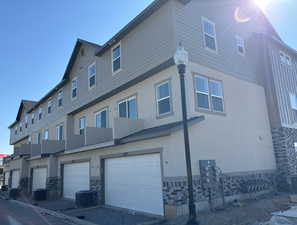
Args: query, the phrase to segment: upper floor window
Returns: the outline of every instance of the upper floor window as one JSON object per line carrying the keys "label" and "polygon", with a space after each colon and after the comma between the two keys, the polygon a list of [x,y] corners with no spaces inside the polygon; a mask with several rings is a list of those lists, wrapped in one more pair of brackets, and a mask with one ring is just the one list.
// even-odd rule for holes
{"label": "upper floor window", "polygon": [[207,78],[200,76],[195,76],[195,88],[197,105],[199,109],[212,110],[210,111],[217,112],[223,112],[224,110],[223,95],[222,87],[222,83],[218,81],[210,80]]}
{"label": "upper floor window", "polygon": [[290,93],[289,95],[290,99],[290,103],[292,111],[292,119],[295,124],[297,121],[297,99],[296,94]]}
{"label": "upper floor window", "polygon": [[16,127],[15,130],[14,134],[15,133],[16,136],[18,132],[18,127]]}
{"label": "upper floor window", "polygon": [[45,130],[44,133],[44,140],[48,140],[49,138],[49,130]]}
{"label": "upper floor window", "polygon": [[88,78],[89,88],[95,87],[96,85],[96,63],[91,64],[88,68]]}
{"label": "upper floor window", "polygon": [[25,128],[28,128],[28,115],[25,115]]}
{"label": "upper floor window", "polygon": [[79,131],[80,135],[84,135],[85,133],[85,117],[83,117],[79,119]]}
{"label": "upper floor window", "polygon": [[209,20],[205,18],[202,18],[203,33],[204,43],[206,48],[215,51],[217,51],[217,46],[216,33],[215,24]]}
{"label": "upper floor window", "polygon": [[31,123],[34,124],[35,118],[35,113],[33,112],[31,116]]}
{"label": "upper floor window", "polygon": [[57,140],[63,140],[64,138],[63,129],[63,125],[58,125],[56,128],[56,136]]}
{"label": "upper floor window", "polygon": [[119,71],[120,71],[121,67],[121,45],[119,44],[117,45],[113,48],[112,49],[112,70],[113,74]]}
{"label": "upper floor window", "polygon": [[42,110],[43,112],[42,108],[39,108],[39,110],[38,119],[41,120],[42,118]]}
{"label": "upper floor window", "polygon": [[37,143],[36,141],[37,144],[41,144],[41,133],[38,133],[37,136],[37,141],[36,139]]}
{"label": "upper floor window", "polygon": [[281,50],[280,53],[280,58],[281,62],[289,66],[293,65],[292,64],[291,57],[283,52]]}
{"label": "upper floor window", "polygon": [[52,110],[52,100],[51,98],[48,102],[48,107],[47,108],[48,114],[51,114]]}
{"label": "upper floor window", "polygon": [[21,134],[22,131],[22,124],[21,122],[19,128]]}
{"label": "upper floor window", "polygon": [[246,50],[245,47],[245,41],[242,37],[238,36],[236,36],[236,38],[237,52],[241,55],[245,55]]}
{"label": "upper floor window", "polygon": [[74,99],[77,97],[77,81],[78,83],[77,79],[73,79],[75,80],[72,80],[71,85],[71,98]]}
{"label": "upper floor window", "polygon": [[29,145],[32,141],[32,137],[30,135],[28,138],[28,143]]}
{"label": "upper floor window", "polygon": [[170,82],[168,81],[166,81],[162,83],[157,85],[156,88],[156,92],[157,108],[157,112],[159,116],[165,115],[170,113],[172,112],[171,99],[171,91]]}
{"label": "upper floor window", "polygon": [[59,91],[58,96],[58,107],[61,107],[63,104],[63,91]]}
{"label": "upper floor window", "polygon": [[126,118],[137,119],[137,107],[136,96],[133,96],[133,97],[126,99],[122,101],[118,104],[119,113],[119,117],[122,118]]}
{"label": "upper floor window", "polygon": [[104,109],[100,111],[95,114],[96,124],[96,128],[107,128],[107,109]]}

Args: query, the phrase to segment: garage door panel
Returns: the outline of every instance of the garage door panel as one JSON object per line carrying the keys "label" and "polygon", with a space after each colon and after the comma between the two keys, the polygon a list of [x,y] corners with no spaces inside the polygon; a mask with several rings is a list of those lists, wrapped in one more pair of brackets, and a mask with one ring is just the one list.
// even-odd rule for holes
{"label": "garage door panel", "polygon": [[18,169],[17,171],[13,171],[12,174],[12,180],[11,187],[14,188],[18,188],[19,186],[20,176],[20,172]]}
{"label": "garage door panel", "polygon": [[84,162],[86,163],[80,163],[68,164],[64,165],[63,188],[63,194],[65,198],[74,199],[75,199],[75,193],[79,191],[85,190],[89,190],[90,188],[90,176],[89,172],[90,168],[89,162]]}
{"label": "garage door panel", "polygon": [[161,177],[160,154],[150,154],[152,155],[147,155],[127,157],[111,159],[106,159],[105,164],[105,196],[106,204],[118,207],[132,209],[132,210],[141,211],[158,215],[163,215],[163,205],[162,186]]}
{"label": "garage door panel", "polygon": [[46,189],[47,170],[47,168],[36,168],[38,169],[33,169],[33,177],[32,190],[34,191],[38,189]]}

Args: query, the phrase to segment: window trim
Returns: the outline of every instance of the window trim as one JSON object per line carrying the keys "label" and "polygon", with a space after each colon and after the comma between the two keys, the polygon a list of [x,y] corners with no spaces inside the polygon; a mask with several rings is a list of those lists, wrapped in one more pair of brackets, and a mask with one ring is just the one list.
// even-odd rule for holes
{"label": "window trim", "polygon": [[[79,127],[78,125],[79,131],[79,135],[85,135],[86,125],[86,118],[87,117],[83,116],[79,118]],[[81,126],[81,121],[83,121],[83,123],[84,127],[82,129]],[[83,130],[83,133],[81,133],[81,130]]]}
{"label": "window trim", "polygon": [[25,129],[29,128],[28,127],[28,114],[26,114],[25,117]]}
{"label": "window trim", "polygon": [[[88,72],[87,72],[88,74],[88,89],[91,90],[97,86],[97,74],[96,61],[94,62],[88,66],[88,70],[87,68]],[[90,76],[89,72],[89,68],[93,66],[95,66],[95,71],[96,71],[94,75],[92,76]],[[94,76],[95,78],[95,83],[91,88],[90,83],[90,78]]]}
{"label": "window trim", "polygon": [[[211,98],[210,104],[211,102],[211,107],[210,107],[212,112],[217,113],[224,113],[225,111],[224,95],[223,92],[223,85],[222,81],[220,81],[213,79],[209,79],[208,84],[209,84],[210,100]],[[219,96],[212,94],[210,86],[210,82],[219,83],[221,86],[222,96]],[[212,98],[213,97],[219,98],[223,101],[222,102],[223,111],[217,111],[213,109]]]}
{"label": "window trim", "polygon": [[[207,18],[203,16],[201,17],[202,29],[203,39],[204,47],[205,49],[214,53],[217,53],[218,55],[218,46],[217,39],[216,24]],[[204,21],[205,21],[213,25],[214,27],[214,31],[215,35],[213,36],[205,32],[204,25]],[[208,47],[207,46],[205,36],[205,34],[213,38],[214,38],[215,42],[216,49],[215,50]]]}
{"label": "window trim", "polygon": [[[44,140],[49,140],[49,129],[46,129],[44,132]],[[47,133],[47,137],[46,135]]]}
{"label": "window trim", "polygon": [[[47,103],[47,113],[48,115],[52,114],[53,109],[52,105],[53,107],[53,100],[54,99],[50,98]],[[50,108],[50,113],[49,111]]]}
{"label": "window trim", "polygon": [[[111,64],[112,74],[113,76],[120,72],[121,70],[122,72],[122,48],[121,41],[120,41],[111,48]],[[120,58],[120,68],[118,70],[114,71],[114,67],[113,62],[117,59]],[[120,52],[120,56],[118,58],[114,59],[113,58],[113,53],[114,49],[118,48],[119,46]]]}
{"label": "window trim", "polygon": [[35,122],[35,112],[32,112],[31,117],[31,124],[33,125]]}
{"label": "window trim", "polygon": [[[60,141],[63,141],[65,139],[64,134],[64,124],[62,123],[56,126],[56,140]],[[60,140],[60,127],[62,127],[62,139]]]}
{"label": "window trim", "polygon": [[[136,101],[136,118],[134,119],[138,119],[138,111],[139,113],[138,106],[138,99],[137,94],[132,94],[134,95],[131,95],[127,97],[122,99],[123,100],[118,101],[117,105],[117,109],[118,113],[117,112],[118,118],[124,118],[119,116],[121,115],[120,114],[119,105],[124,102],[128,102],[130,100],[135,99]],[[130,117],[123,117],[126,118],[131,119]],[[128,114],[128,111],[127,112]]]}
{"label": "window trim", "polygon": [[39,107],[38,114],[38,120],[40,121],[42,119],[43,115],[42,116],[43,112],[43,108],[41,107]]}
{"label": "window trim", "polygon": [[99,110],[95,112],[94,111],[95,119],[95,127],[98,128],[97,125],[97,115],[103,112],[104,111],[106,111],[106,128],[109,128],[109,107],[107,106],[103,108],[102,108]]}
{"label": "window trim", "polygon": [[[71,80],[71,85],[70,92],[71,100],[73,101],[77,99],[78,93],[78,79],[79,78],[75,77]],[[72,96],[73,92],[74,89],[72,85],[73,81],[76,81],[76,95],[74,98],[73,95]]]}
{"label": "window trim", "polygon": [[[157,119],[159,119],[167,117],[172,115],[173,113],[173,108],[172,91],[172,84],[171,79],[167,79],[155,84],[155,101],[156,107]],[[169,98],[170,107],[170,111],[166,113],[160,114],[159,111],[158,102],[168,98]],[[158,99],[158,88],[167,83],[168,83],[169,89],[169,97],[164,98],[162,99]]]}
{"label": "window trim", "polygon": [[[59,90],[61,91],[58,91],[57,98],[57,106],[58,108],[62,108],[63,106],[63,102],[64,94],[63,90]],[[60,106],[59,104],[60,98],[62,100],[62,104]]]}
{"label": "window trim", "polygon": [[[193,81],[194,95],[195,107],[195,111],[201,112],[214,114],[219,115],[226,115],[226,110],[225,99],[223,83],[225,83],[221,80],[217,79],[202,75],[198,73],[193,73]],[[209,105],[209,109],[202,108],[198,106],[198,102],[196,88],[196,77],[201,77],[208,80],[208,93]],[[217,82],[221,83],[222,95],[223,112],[213,110],[212,102],[211,98],[212,96],[210,88],[210,83],[209,81]],[[220,96],[217,96],[213,95],[213,96],[218,97]],[[202,92],[200,92],[203,94],[206,94]]]}
{"label": "window trim", "polygon": [[[292,66],[292,57],[288,54],[281,50],[280,49],[279,54],[281,64],[283,64],[287,66]],[[282,59],[281,55],[283,55],[284,59],[284,62]],[[287,59],[288,57],[289,61]]]}
{"label": "window trim", "polygon": [[[242,36],[238,35],[236,35],[236,43],[237,53],[242,56],[245,56],[246,54],[246,49],[245,40]],[[237,43],[240,43],[237,41],[241,41],[243,42],[243,46],[241,46]],[[243,48],[243,52],[241,52],[239,51],[239,47],[242,47]]]}

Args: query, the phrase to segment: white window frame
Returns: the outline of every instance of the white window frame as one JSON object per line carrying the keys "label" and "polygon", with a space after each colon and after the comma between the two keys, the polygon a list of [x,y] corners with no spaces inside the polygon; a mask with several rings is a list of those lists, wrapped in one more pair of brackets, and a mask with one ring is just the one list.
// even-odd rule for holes
{"label": "white window frame", "polygon": [[[52,105],[52,99],[50,99],[48,100],[47,109],[47,113],[50,114],[51,114],[53,109],[52,107],[53,103]],[[50,113],[49,111],[50,108]]]}
{"label": "white window frame", "polygon": [[31,124],[34,124],[35,122],[35,112],[32,112],[31,119]]}
{"label": "white window frame", "polygon": [[[78,79],[77,78],[73,78],[71,81],[71,89],[70,87],[71,91],[70,96],[71,96],[71,100],[76,100],[78,95]],[[76,89],[76,95],[74,98],[72,94],[74,89]],[[76,88],[73,87],[73,82],[76,81]]]}
{"label": "white window frame", "polygon": [[[64,140],[64,130],[63,132],[64,127],[63,124],[60,124],[56,126],[56,139],[59,141]],[[60,139],[61,134],[60,133],[60,127],[62,127],[62,139]]]}
{"label": "white window frame", "polygon": [[[238,35],[236,35],[236,41],[237,53],[240,55],[245,56],[246,52],[245,41],[245,39]],[[243,52],[240,52],[239,50],[240,46],[243,50]]]}
{"label": "white window frame", "polygon": [[[209,79],[208,83],[209,85],[210,102],[210,105],[211,111],[218,113],[224,113],[225,111],[224,99],[223,90],[223,86],[221,81],[213,80],[214,79]],[[212,93],[210,86],[210,82],[216,83],[220,84],[222,95],[223,96],[219,96]],[[222,101],[222,106],[223,110],[222,111],[218,111],[214,110],[212,101],[212,97],[220,98]]]}
{"label": "white window frame", "polygon": [[[86,124],[86,117],[84,116],[80,118],[79,119],[79,133],[80,135],[84,135],[85,134]],[[83,131],[83,132],[80,131],[84,130]]]}
{"label": "white window frame", "polygon": [[44,140],[48,140],[49,138],[49,130],[48,129],[44,131]]}
{"label": "white window frame", "polygon": [[[121,42],[118,43],[112,47],[111,52],[111,61],[112,75],[114,75],[118,73],[122,70],[122,53]],[[120,50],[120,54],[119,57],[115,58],[117,59],[113,59],[113,53],[114,49],[118,48],[118,46]],[[114,71],[114,61],[118,59],[119,58],[120,58],[120,68],[118,70]]]}
{"label": "white window frame", "polygon": [[[97,81],[97,73],[96,62],[93,62],[92,64],[88,66],[88,86],[89,90],[90,90],[96,87]],[[93,77],[95,77],[95,83],[91,88],[90,83],[90,79]],[[93,66],[95,66],[95,74],[90,74],[90,68]]]}
{"label": "white window frame", "polygon": [[[62,90],[61,90],[58,92],[57,103],[58,108],[61,108],[63,105],[63,100],[64,94]],[[59,105],[60,99],[61,101],[61,105]]]}
{"label": "white window frame", "polygon": [[[217,35],[216,30],[216,24],[210,20],[205,17],[202,17],[201,19],[202,25],[202,29],[204,45],[205,49],[206,49],[212,52],[217,53],[218,53]],[[215,50],[208,47],[206,43],[205,35],[207,35],[213,38],[214,38],[215,42],[216,49]],[[204,21],[210,23],[212,26],[213,24],[214,30],[214,35],[209,34],[207,33],[206,32],[204,28]]]}
{"label": "white window frame", "polygon": [[126,103],[126,108],[127,106],[126,110],[126,117],[123,118],[130,118],[129,116],[128,105],[127,107],[128,104],[127,103],[132,100],[135,99],[136,101],[136,118],[138,118],[138,107],[137,109],[138,105],[137,100],[137,96],[135,95],[132,96],[122,100],[119,102],[118,103],[118,117],[121,118],[120,116],[120,112],[119,108],[120,104],[124,103],[125,101]]}
{"label": "white window frame", "polygon": [[[194,83],[195,95],[195,99],[196,103],[195,103],[197,108],[202,110],[211,111],[211,103],[210,94],[209,83],[209,79],[206,77],[198,75],[195,75],[194,78]],[[196,78],[201,78],[207,81],[208,93],[207,93],[197,90],[196,83]],[[200,94],[207,95],[208,99],[208,101],[209,107],[207,108],[199,107],[198,103],[197,94]]]}
{"label": "white window frame", "polygon": [[25,127],[27,130],[28,126],[28,115],[26,113],[25,118]]}
{"label": "white window frame", "polygon": [[97,126],[97,116],[103,112],[106,111],[106,128],[110,127],[107,125],[109,124],[108,121],[108,107],[106,107],[96,112],[95,113],[95,127],[97,128],[101,128]]}
{"label": "white window frame", "polygon": [[[159,83],[155,86],[156,102],[157,112],[158,116],[163,116],[170,115],[172,112],[172,106],[173,108],[172,103],[171,84],[170,80],[165,80],[167,81],[164,81],[160,83]],[[162,115],[159,111],[159,102],[163,100],[166,100],[164,99],[169,99],[170,109],[170,111],[165,113],[162,113]],[[160,86],[164,85],[167,84],[168,84],[168,88],[169,96],[161,98],[161,99],[158,98],[159,94],[158,91]]]}
{"label": "white window frame", "polygon": [[[38,120],[41,120],[43,115],[42,116],[43,112],[43,108],[41,106],[39,109],[38,116]],[[41,115],[41,116],[40,117],[40,115]]]}

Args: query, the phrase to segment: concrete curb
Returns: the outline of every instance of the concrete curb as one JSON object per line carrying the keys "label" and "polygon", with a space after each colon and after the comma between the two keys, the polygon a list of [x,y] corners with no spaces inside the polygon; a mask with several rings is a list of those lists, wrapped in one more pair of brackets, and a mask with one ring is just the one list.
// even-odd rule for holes
{"label": "concrete curb", "polygon": [[28,207],[32,207],[30,208],[35,209],[42,215],[42,214],[46,214],[62,219],[66,221],[69,221],[76,225],[98,225],[100,224],[95,224],[91,222],[78,219],[78,218],[73,217],[60,213],[51,210],[45,209],[37,206],[31,205],[33,204],[25,203],[20,201],[14,200],[9,200],[11,201],[18,204]]}

